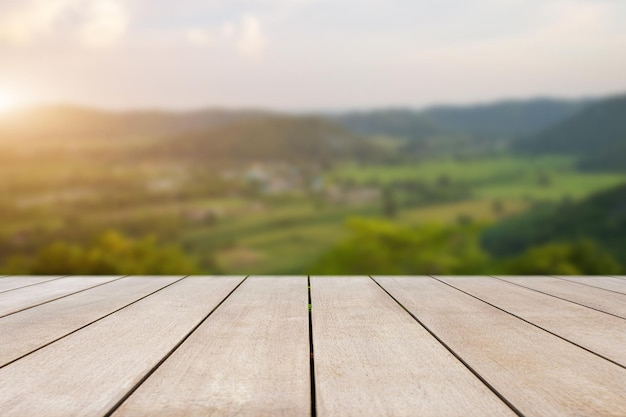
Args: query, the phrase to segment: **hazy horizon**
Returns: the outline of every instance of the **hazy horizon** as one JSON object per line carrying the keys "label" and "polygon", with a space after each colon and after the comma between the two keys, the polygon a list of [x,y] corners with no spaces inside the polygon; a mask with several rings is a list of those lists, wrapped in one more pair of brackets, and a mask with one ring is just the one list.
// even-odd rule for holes
{"label": "hazy horizon", "polygon": [[275,108],[268,106],[231,106],[216,104],[208,104],[191,107],[172,107],[151,105],[132,107],[109,107],[83,103],[61,102],[44,102],[21,105],[12,110],[6,112],[9,114],[24,111],[53,108],[80,109],[114,113],[152,112],[175,113],[188,113],[208,111],[219,111],[234,112],[255,111],[291,115],[304,115],[327,114],[325,115],[352,113],[383,111],[408,111],[419,112],[439,108],[457,108],[484,107],[512,103],[524,103],[536,101],[562,101],[581,102],[607,99],[626,95],[626,91],[618,91],[605,94],[583,95],[569,97],[565,96],[537,95],[526,97],[506,97],[474,101],[461,101],[435,102],[412,106],[408,104],[384,105],[376,105],[364,107],[349,107],[301,109]]}
{"label": "hazy horizon", "polygon": [[613,0],[478,0],[468,3],[460,0],[359,0],[330,1],[326,0],[180,0],[174,5],[163,0],[6,0],[0,6],[0,107],[61,103],[113,110],[148,109],[189,110],[209,107],[270,109],[278,111],[301,112],[403,107],[422,108],[434,105],[468,104],[538,97],[573,98],[610,95],[626,90],[626,26],[626,4]]}

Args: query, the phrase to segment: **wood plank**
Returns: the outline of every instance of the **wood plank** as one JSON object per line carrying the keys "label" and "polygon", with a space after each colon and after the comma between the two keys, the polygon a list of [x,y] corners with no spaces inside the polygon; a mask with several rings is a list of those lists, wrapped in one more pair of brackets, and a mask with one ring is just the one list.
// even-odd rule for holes
{"label": "wood plank", "polygon": [[241,282],[242,277],[203,278],[194,277],[182,280],[102,320],[0,369],[0,409],[3,417],[46,416],[103,416],[155,366]]}
{"label": "wood plank", "polygon": [[119,276],[109,276],[95,277],[97,276],[83,277],[78,276],[57,279],[31,286],[21,288],[8,292],[0,293],[0,317],[2,317],[35,306],[72,294],[103,284],[119,279]]}
{"label": "wood plank", "polygon": [[623,294],[626,294],[626,281],[615,277],[587,276],[558,276],[558,278],[594,287],[616,292]]}
{"label": "wood plank", "polygon": [[307,277],[259,277],[248,279],[203,325],[132,394],[113,415],[117,417],[166,415],[171,416],[308,416],[311,412]]}
{"label": "wood plank", "polygon": [[557,278],[549,277],[528,277],[498,276],[497,278],[567,300],[601,311],[618,316],[622,318],[626,318],[626,295],[618,294],[601,289],[586,287],[582,290],[580,284],[565,281]]}
{"label": "wood plank", "polygon": [[373,281],[366,277],[311,278],[312,320],[317,407],[317,416],[448,416],[514,416],[513,412],[460,362],[406,312]]}
{"label": "wood plank", "polygon": [[[435,277],[449,284],[543,328],[626,367],[626,320],[622,319],[566,301],[489,277]],[[581,291],[586,290],[582,286]]]}
{"label": "wood plank", "polygon": [[72,332],[120,308],[165,286],[183,277],[130,277],[111,282],[105,285],[98,286],[42,305],[0,318],[0,334],[5,336],[0,344],[0,367],[24,355]]}
{"label": "wood plank", "polygon": [[507,399],[526,417],[541,416],[574,416],[623,417],[626,406],[626,370],[597,356],[432,278],[404,278],[375,278],[384,287],[503,396]]}
{"label": "wood plank", "polygon": [[60,276],[21,276],[19,277],[1,277],[3,278],[0,282],[0,293],[31,285],[33,285],[60,278]]}

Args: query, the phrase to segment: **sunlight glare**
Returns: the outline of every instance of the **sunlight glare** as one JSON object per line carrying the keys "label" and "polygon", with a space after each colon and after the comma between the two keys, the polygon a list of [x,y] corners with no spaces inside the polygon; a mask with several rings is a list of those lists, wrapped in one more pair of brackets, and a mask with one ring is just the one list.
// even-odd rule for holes
{"label": "sunlight glare", "polygon": [[11,97],[4,93],[0,92],[0,114],[3,114],[8,112],[15,106]]}

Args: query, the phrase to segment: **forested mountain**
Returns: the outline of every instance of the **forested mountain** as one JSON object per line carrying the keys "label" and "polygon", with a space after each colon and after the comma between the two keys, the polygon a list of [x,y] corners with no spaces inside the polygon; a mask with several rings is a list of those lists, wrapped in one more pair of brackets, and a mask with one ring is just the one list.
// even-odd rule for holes
{"label": "forested mountain", "polygon": [[[559,123],[588,106],[589,101],[576,101],[537,99],[526,101],[506,101],[485,105],[447,106],[435,107],[421,111],[406,109],[392,109],[345,113],[337,115],[324,114],[317,116],[339,124],[349,130],[362,135],[384,135],[415,140],[435,138],[445,136],[461,136],[482,139],[513,139],[534,133]],[[0,120],[0,141],[16,139],[61,139],[66,140],[90,138],[143,138],[166,137],[204,131],[243,120],[258,119],[279,114],[265,111],[212,109],[182,112],[166,111],[106,111],[81,107],[56,105],[24,109]],[[293,116],[281,115],[286,118]]]}
{"label": "forested mountain", "polygon": [[482,240],[482,244],[488,251],[497,256],[507,256],[519,254],[532,247],[550,243],[574,241],[581,239],[592,239],[622,263],[626,265],[626,198],[626,183],[624,185],[596,194],[585,200],[575,203],[566,203],[556,206],[546,206],[507,220],[484,232]]}
{"label": "forested mountain", "polygon": [[520,151],[538,154],[569,154],[583,157],[579,165],[583,168],[600,170],[605,169],[626,170],[626,94],[598,102],[575,116],[526,140],[519,142],[516,147]]}
{"label": "forested mountain", "polygon": [[451,106],[435,107],[425,111],[425,115],[447,131],[469,134],[479,137],[498,137],[512,139],[516,139],[535,133],[560,122],[576,114],[590,104],[587,100],[574,101],[547,99],[534,99],[526,101],[503,101],[490,104],[467,106]]}
{"label": "forested mountain", "polygon": [[460,135],[478,138],[507,139],[516,139],[534,133],[563,121],[585,108],[591,102],[582,100],[576,101],[545,99],[535,99],[526,101],[505,101],[489,104],[461,106],[442,106],[429,108],[423,111],[404,109],[394,109],[342,114],[333,118],[346,127],[359,133],[395,136],[416,140],[445,135]]}
{"label": "forested mountain", "polygon": [[352,159],[361,160],[376,160],[384,157],[384,151],[358,135],[324,119],[312,117],[278,116],[267,117],[245,120],[205,131],[175,136],[165,141],[161,141],[149,149],[154,155],[169,158],[180,158],[202,162],[220,164],[262,162],[274,162],[330,164],[335,161]]}
{"label": "forested mountain", "polygon": [[440,134],[444,132],[443,128],[428,117],[419,112],[407,109],[381,110],[364,112],[348,113],[331,118],[349,129],[358,133],[366,135],[381,135],[390,136],[408,139],[421,139],[431,137]]}
{"label": "forested mountain", "polygon": [[177,134],[200,131],[219,126],[236,121],[264,116],[266,112],[210,109],[187,112],[157,111],[139,111],[113,112],[73,106],[43,106],[24,109],[0,120],[0,141],[28,139],[65,140],[137,138],[165,137]]}

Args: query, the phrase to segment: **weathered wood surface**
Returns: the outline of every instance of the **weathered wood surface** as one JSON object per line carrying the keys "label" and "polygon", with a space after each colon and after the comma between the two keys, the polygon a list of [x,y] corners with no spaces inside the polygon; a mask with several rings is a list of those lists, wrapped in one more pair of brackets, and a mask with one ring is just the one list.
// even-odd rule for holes
{"label": "weathered wood surface", "polygon": [[622,416],[626,407],[626,370],[506,313],[432,278],[375,278],[379,283],[427,327],[455,352],[487,382],[525,416]]}
{"label": "weathered wood surface", "polygon": [[563,276],[559,276],[558,278],[594,287],[616,292],[623,294],[626,294],[626,280],[617,277],[581,276],[573,276],[569,277]]}
{"label": "weathered wood surface", "polygon": [[0,293],[16,289],[52,280],[59,278],[58,276],[24,276],[20,277],[1,277],[0,284]]}
{"label": "weathered wood surface", "polygon": [[306,277],[282,278],[255,277],[247,279],[229,299],[202,325],[194,333],[121,407],[113,416],[153,416],[161,413],[170,417],[183,416],[306,416],[311,414],[309,365],[308,294]]}
{"label": "weathered wood surface", "polygon": [[442,281],[531,323],[618,363],[626,368],[626,320],[540,293],[499,280],[487,277],[435,277]]}
{"label": "weathered wood surface", "polygon": [[616,293],[597,288],[586,286],[553,277],[497,277],[497,278],[541,292],[589,307],[604,312],[615,315],[622,318],[626,318],[626,295]]}
{"label": "weathered wood surface", "polygon": [[513,412],[476,377],[369,278],[361,277],[323,278],[311,278],[312,323],[315,366],[317,416],[352,416],[375,415],[406,416],[515,416]]}
{"label": "weathered wood surface", "polygon": [[0,293],[0,317],[8,315],[35,306],[58,299],[62,297],[82,291],[120,278],[121,277],[67,277],[48,281],[34,285],[27,285],[9,292]]}
{"label": "weathered wood surface", "polygon": [[308,291],[306,276],[296,277],[1,277],[0,289],[0,416],[116,416],[384,416],[575,416],[624,417],[626,408],[625,319],[620,318],[626,297],[620,290],[624,277],[311,277]]}
{"label": "weathered wood surface", "polygon": [[0,320],[0,335],[13,335],[0,343],[0,367],[14,360],[85,326],[124,307],[133,302],[160,289],[182,277],[177,278],[169,277],[130,277],[111,282],[107,285],[102,285],[29,309],[7,316]]}
{"label": "weathered wood surface", "polygon": [[187,278],[96,323],[20,360],[0,369],[0,408],[3,417],[46,416],[103,416],[112,408],[198,324],[216,307],[241,280],[241,278]]}

